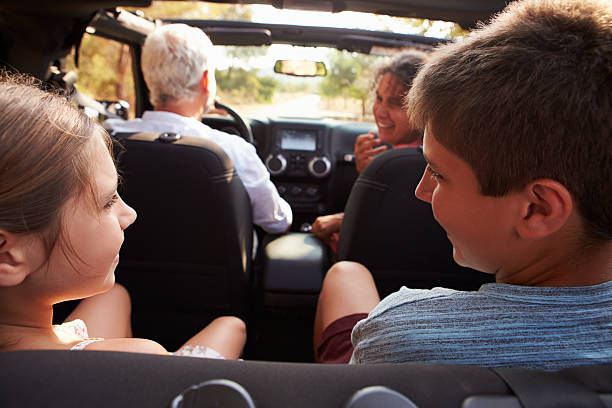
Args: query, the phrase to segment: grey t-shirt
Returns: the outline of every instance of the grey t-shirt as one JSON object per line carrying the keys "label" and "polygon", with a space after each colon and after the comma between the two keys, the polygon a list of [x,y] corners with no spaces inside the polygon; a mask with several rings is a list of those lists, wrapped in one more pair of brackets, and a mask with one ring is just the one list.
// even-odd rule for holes
{"label": "grey t-shirt", "polygon": [[532,287],[493,283],[484,285],[477,291],[459,291],[442,288],[419,290],[403,288],[382,300],[367,318],[357,323],[352,332],[353,354],[350,363],[419,362],[470,364],[482,366],[509,367],[555,370],[570,366],[612,363],[612,281],[597,285],[584,287]]}

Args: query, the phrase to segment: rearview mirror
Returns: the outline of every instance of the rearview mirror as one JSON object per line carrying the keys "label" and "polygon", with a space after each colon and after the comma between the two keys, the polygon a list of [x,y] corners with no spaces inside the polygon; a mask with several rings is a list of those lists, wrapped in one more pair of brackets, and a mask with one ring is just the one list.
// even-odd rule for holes
{"label": "rearview mirror", "polygon": [[274,66],[274,72],[287,75],[300,76],[300,77],[325,76],[327,72],[324,62],[304,60],[277,60]]}

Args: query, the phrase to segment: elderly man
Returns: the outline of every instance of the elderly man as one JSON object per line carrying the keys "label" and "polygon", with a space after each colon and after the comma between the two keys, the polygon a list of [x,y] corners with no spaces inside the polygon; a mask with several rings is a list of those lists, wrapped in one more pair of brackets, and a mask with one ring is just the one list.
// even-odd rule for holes
{"label": "elderly man", "polygon": [[182,24],[170,24],[157,27],[147,38],[142,49],[142,70],[155,110],[144,112],[142,118],[126,121],[118,119],[107,120],[104,125],[116,132],[171,132],[200,137],[213,141],[221,147],[231,159],[250,199],[254,223],[270,233],[281,233],[287,231],[292,221],[292,212],[288,203],[279,196],[267,170],[257,154],[254,146],[237,136],[212,129],[201,122],[201,116],[213,107],[216,91],[213,60],[213,45],[204,32],[199,29]]}

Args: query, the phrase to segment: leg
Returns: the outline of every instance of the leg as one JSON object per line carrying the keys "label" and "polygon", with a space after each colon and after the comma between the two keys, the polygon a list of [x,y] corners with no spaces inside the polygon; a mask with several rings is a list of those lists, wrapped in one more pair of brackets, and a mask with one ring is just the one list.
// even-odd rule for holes
{"label": "leg", "polygon": [[246,328],[245,324],[241,319],[231,316],[223,316],[214,320],[184,344],[198,345],[211,348],[217,351],[227,359],[235,359],[239,358],[241,354],[246,341]]}
{"label": "leg", "polygon": [[374,281],[370,272],[362,265],[358,263],[345,261],[334,264],[326,274],[321,292],[319,296],[315,318],[314,331],[314,345],[316,354],[316,346],[325,328],[339,318],[356,313],[369,313],[380,301]]}
{"label": "leg", "polygon": [[66,321],[77,319],[82,319],[87,325],[89,336],[93,337],[116,338],[121,338],[132,337],[131,322],[131,303],[129,294],[124,287],[117,283],[108,291],[82,300],[73,311],[66,319]]}

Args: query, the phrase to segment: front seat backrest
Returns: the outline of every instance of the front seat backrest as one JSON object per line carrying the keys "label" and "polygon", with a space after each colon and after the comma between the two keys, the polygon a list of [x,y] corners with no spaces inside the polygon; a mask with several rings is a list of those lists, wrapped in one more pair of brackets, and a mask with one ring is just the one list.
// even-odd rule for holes
{"label": "front seat backrest", "polygon": [[117,273],[117,280],[125,285],[132,295],[135,336],[156,339],[171,350],[177,348],[187,339],[215,317],[224,314],[243,316],[246,309],[247,293],[250,277],[253,239],[252,220],[249,198],[229,158],[219,146],[212,142],[199,138],[183,136],[174,142],[162,142],[169,139],[166,134],[146,133],[113,135],[123,147],[117,146],[118,166],[122,179],[120,191],[125,201],[137,211],[138,217],[135,223],[126,230]]}
{"label": "front seat backrest", "polygon": [[493,281],[488,275],[457,265],[452,258],[452,248],[444,231],[433,217],[430,205],[416,198],[414,193],[422,175],[426,164],[421,152],[414,148],[403,148],[385,152],[375,157],[356,181],[351,191],[345,210],[345,214],[341,228],[338,249],[338,260],[348,260],[362,263],[371,270],[382,297],[397,290],[403,285],[413,288],[429,288],[437,286],[469,290],[478,288],[482,283]]}

